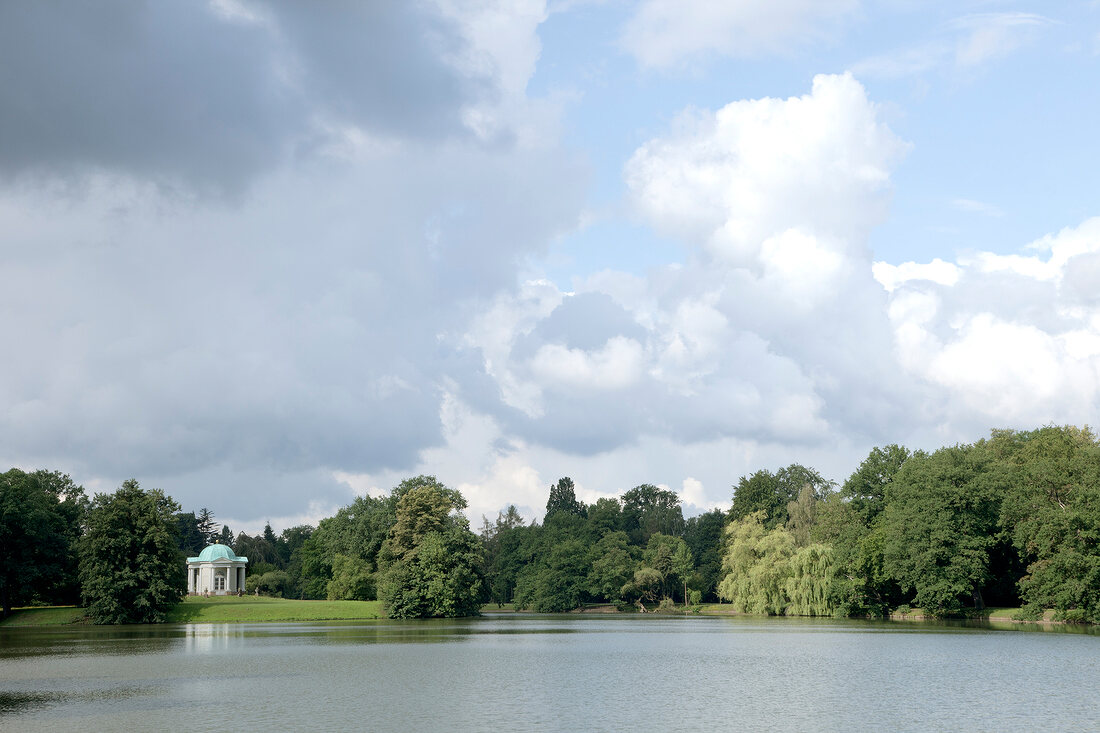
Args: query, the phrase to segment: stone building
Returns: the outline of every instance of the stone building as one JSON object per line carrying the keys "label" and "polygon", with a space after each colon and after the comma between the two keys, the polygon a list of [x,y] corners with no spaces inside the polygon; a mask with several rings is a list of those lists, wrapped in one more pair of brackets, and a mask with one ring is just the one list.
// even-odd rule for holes
{"label": "stone building", "polygon": [[247,558],[238,556],[228,546],[218,543],[207,546],[197,557],[187,558],[188,570],[188,594],[210,593],[217,595],[237,594],[238,589],[244,592]]}

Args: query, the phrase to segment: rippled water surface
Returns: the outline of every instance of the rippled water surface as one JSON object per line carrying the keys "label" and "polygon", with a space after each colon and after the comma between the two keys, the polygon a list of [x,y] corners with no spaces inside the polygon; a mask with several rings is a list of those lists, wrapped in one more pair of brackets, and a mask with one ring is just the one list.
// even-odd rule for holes
{"label": "rippled water surface", "polygon": [[262,730],[491,731],[581,730],[1100,730],[1100,635],[871,622],[679,617],[491,615],[470,620],[289,624],[141,626],[117,628],[73,627],[0,630],[0,731]]}

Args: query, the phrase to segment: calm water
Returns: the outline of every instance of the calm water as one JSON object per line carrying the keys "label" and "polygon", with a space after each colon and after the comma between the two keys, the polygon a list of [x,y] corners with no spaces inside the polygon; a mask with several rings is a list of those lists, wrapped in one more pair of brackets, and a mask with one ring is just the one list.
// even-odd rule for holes
{"label": "calm water", "polygon": [[1010,631],[945,626],[845,621],[614,616],[499,616],[451,621],[228,625],[0,630],[0,731],[282,730],[475,731],[585,730],[1100,730],[1100,636],[1094,634]]}

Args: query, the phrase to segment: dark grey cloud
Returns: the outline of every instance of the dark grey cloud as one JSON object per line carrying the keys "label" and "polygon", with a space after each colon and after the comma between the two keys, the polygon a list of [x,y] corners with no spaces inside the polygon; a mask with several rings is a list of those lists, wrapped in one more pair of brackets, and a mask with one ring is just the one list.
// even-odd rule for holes
{"label": "dark grey cloud", "polygon": [[351,125],[378,135],[414,138],[465,135],[460,116],[464,106],[493,97],[493,80],[459,72],[448,59],[463,52],[464,42],[454,24],[428,14],[421,3],[280,3],[253,7],[260,20],[226,17],[207,2],[136,3],[117,1],[75,4],[44,0],[0,4],[0,175],[7,178],[28,173],[49,177],[91,170],[117,171],[169,185],[215,192],[237,192],[293,152],[314,149],[332,125]]}
{"label": "dark grey cloud", "polygon": [[27,171],[63,175],[86,167],[124,170],[138,176],[235,187],[272,163],[286,134],[300,123],[302,111],[283,95],[271,71],[270,42],[260,27],[224,22],[199,3],[63,3],[48,1],[29,3],[4,3],[0,8],[0,168],[7,175]]}
{"label": "dark grey cloud", "polygon": [[461,128],[460,112],[465,104],[492,99],[496,93],[491,78],[462,75],[445,59],[459,57],[468,50],[451,22],[430,14],[426,3],[356,2],[352,0],[326,0],[312,3],[280,2],[269,6],[278,24],[280,36],[296,51],[304,94],[321,101],[336,115],[375,131],[402,136],[445,136]]}

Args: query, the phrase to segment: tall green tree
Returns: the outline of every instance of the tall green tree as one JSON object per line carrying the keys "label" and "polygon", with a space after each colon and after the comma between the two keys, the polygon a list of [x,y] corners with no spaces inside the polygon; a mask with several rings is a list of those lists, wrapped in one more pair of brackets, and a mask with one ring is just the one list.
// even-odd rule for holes
{"label": "tall green tree", "polygon": [[76,545],[86,504],[83,488],[75,485],[68,476],[57,472],[39,471],[28,473],[14,468],[0,475],[0,599],[5,617],[13,607],[34,600],[57,603],[74,602],[78,586]]}
{"label": "tall green tree", "polygon": [[444,486],[431,476],[419,476],[396,487],[393,494],[397,497],[396,520],[380,553],[381,566],[377,591],[391,618],[404,618],[477,615],[482,595],[483,579],[480,571],[483,561],[483,548],[461,511],[467,505],[461,494]]}
{"label": "tall green tree", "polygon": [[786,523],[785,508],[791,498],[783,495],[777,479],[772,472],[764,469],[742,477],[734,487],[732,503],[728,516],[730,522],[740,521],[754,514],[762,512],[762,523],[766,523],[769,528]]}
{"label": "tall green tree", "polygon": [[881,616],[907,600],[894,580],[886,573],[884,562],[885,535],[878,520],[870,527],[864,523],[862,514],[837,492],[819,504],[815,521],[810,532],[811,543],[828,545],[832,551],[832,574],[829,593],[829,605],[836,614],[848,616]]}
{"label": "tall green tree", "polygon": [[1088,428],[1047,426],[1030,432],[995,431],[990,447],[1009,467],[1011,473],[1010,488],[1002,507],[1001,523],[1009,532],[1027,571],[1019,582],[1026,617],[1038,617],[1049,607],[1062,619],[1100,623],[1100,443]]}
{"label": "tall green tree", "polygon": [[530,608],[539,612],[561,612],[580,607],[585,597],[587,575],[589,570],[588,548],[579,536],[566,534],[561,541],[547,543],[547,550],[540,554],[538,562],[529,563],[520,574],[517,580],[515,599],[517,608]]}
{"label": "tall green tree", "polygon": [[848,501],[865,526],[869,526],[881,512],[885,505],[887,488],[910,455],[910,451],[904,447],[896,444],[891,444],[884,447],[875,447],[843,484],[840,491],[841,496]]}
{"label": "tall green tree", "polygon": [[207,544],[207,539],[200,530],[198,520],[194,512],[182,512],[177,515],[177,522],[179,533],[179,543],[180,549],[186,556],[197,556]]}
{"label": "tall green tree", "polygon": [[483,515],[483,526],[480,536],[484,551],[484,574],[486,585],[485,591],[488,598],[500,606],[512,600],[515,583],[515,572],[509,572],[513,559],[515,530],[524,526],[525,522],[513,503],[507,507],[506,511],[499,511],[495,522],[491,522]]}
{"label": "tall green tree", "polygon": [[685,605],[689,602],[688,589],[688,584],[695,566],[694,558],[686,542],[681,538],[677,538],[674,548],[671,565],[672,574],[679,579],[682,585],[683,593],[682,599]]}
{"label": "tall green tree", "polygon": [[576,499],[574,483],[570,477],[564,477],[559,479],[555,485],[551,485],[545,513],[544,522],[556,514],[561,513],[585,517],[586,509],[584,504]]}
{"label": "tall green tree", "polygon": [[298,568],[298,574],[294,580],[298,597],[305,599],[327,599],[328,584],[332,577],[334,556],[330,553],[324,539],[323,523],[327,520],[322,520],[319,527],[297,548],[291,560],[291,567]]}
{"label": "tall green tree", "polygon": [[811,485],[805,484],[798,495],[797,499],[788,503],[787,507],[788,519],[786,526],[791,535],[797,547],[806,547],[810,542],[811,531],[817,520],[818,507],[822,500],[817,497]]}
{"label": "tall green tree", "polygon": [[763,469],[747,476],[742,476],[734,489],[733,501],[728,515],[730,520],[739,520],[759,511],[765,511],[765,525],[767,529],[786,526],[789,519],[788,507],[791,502],[796,502],[804,488],[809,487],[810,494],[817,500],[822,500],[831,492],[833,484],[813,469],[797,464],[792,464],[774,473]]}
{"label": "tall green tree", "polygon": [[605,534],[589,549],[589,570],[587,580],[589,593],[594,597],[611,602],[620,601],[622,587],[631,580],[639,559],[637,547],[631,546],[625,532],[618,531]]}
{"label": "tall green tree", "polygon": [[518,526],[500,527],[493,537],[495,546],[492,562],[488,571],[489,594],[491,599],[501,605],[514,601],[519,575],[535,555],[538,538],[542,528],[538,526]]}
{"label": "tall green tree", "polygon": [[715,509],[686,520],[683,537],[697,563],[690,586],[700,591],[704,600],[717,599],[717,585],[721,577],[722,553],[722,532],[726,520],[725,512],[720,509]]}
{"label": "tall green tree", "polygon": [[542,612],[560,612],[579,607],[586,598],[586,579],[589,568],[587,526],[585,518],[579,512],[557,511],[548,515],[542,526],[532,538],[533,544],[527,548],[531,557],[517,576],[515,598],[517,608],[530,608]]}
{"label": "tall green tree", "polygon": [[261,533],[253,536],[241,531],[231,545],[236,554],[249,558],[250,567],[260,563],[269,564],[277,569],[281,569],[282,560],[277,547],[265,539]]}
{"label": "tall green tree", "polygon": [[617,498],[601,497],[595,503],[588,507],[587,516],[587,531],[590,541],[595,542],[610,533],[618,532],[623,529],[622,506]]}
{"label": "tall green tree", "polygon": [[666,535],[662,533],[655,533],[650,538],[643,555],[644,565],[653,569],[660,573],[662,580],[662,593],[664,597],[671,598],[671,590],[678,581],[685,585],[685,600],[686,598],[686,583],[694,566],[690,551],[682,538]]}
{"label": "tall green tree", "polygon": [[642,484],[622,494],[622,527],[627,533],[633,543],[643,547],[647,545],[651,536],[657,533],[673,536],[680,536],[683,531],[684,521],[680,498],[675,492],[649,484]]}
{"label": "tall green tree", "polygon": [[[367,564],[370,573],[377,573],[379,565],[379,554],[396,520],[396,507],[399,495],[403,495],[416,486],[422,477],[416,477],[402,482],[388,497],[360,496],[348,505],[338,510],[335,515],[321,520],[317,528],[307,540],[296,541],[300,547],[297,568],[299,573],[296,583],[305,598],[327,597],[327,585],[332,578],[333,558],[338,555],[355,558]],[[275,550],[286,552],[282,545],[277,545]]]}
{"label": "tall green tree", "polygon": [[203,539],[203,547],[211,543],[217,542],[219,538],[219,534],[216,521],[213,512],[206,507],[201,507],[196,516],[197,524],[197,528]]}
{"label": "tall green tree", "polygon": [[178,548],[176,514],[179,510],[178,504],[158,489],[143,491],[136,480],[129,479],[113,494],[96,494],[87,513],[87,530],[80,542],[80,565],[81,595],[90,617],[99,624],[144,623],[162,622],[168,610],[181,600],[187,585],[184,557]]}
{"label": "tall green tree", "polygon": [[940,448],[931,455],[914,455],[903,464],[888,489],[881,525],[885,541],[884,556],[885,570],[907,592],[913,593],[913,603],[932,614],[943,615],[957,612],[969,601],[979,609],[985,605],[980,591],[989,579],[990,553],[998,541],[998,522],[1002,499],[1008,484],[1008,474],[983,445]]}

